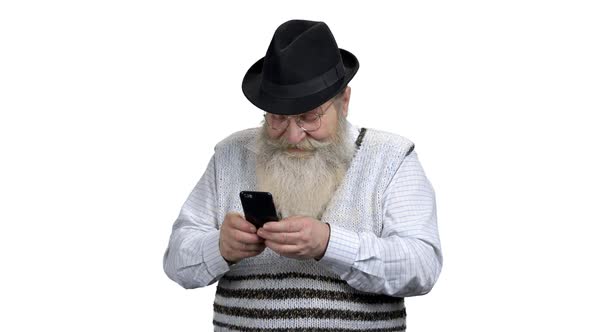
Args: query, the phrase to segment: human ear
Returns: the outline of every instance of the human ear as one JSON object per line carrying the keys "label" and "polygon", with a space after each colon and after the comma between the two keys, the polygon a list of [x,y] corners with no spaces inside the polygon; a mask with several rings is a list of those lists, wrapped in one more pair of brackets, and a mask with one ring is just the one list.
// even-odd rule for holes
{"label": "human ear", "polygon": [[347,86],[344,91],[342,96],[340,97],[341,99],[341,111],[343,116],[346,117],[347,117],[348,112],[348,108],[350,99],[351,91],[351,87],[349,86]]}

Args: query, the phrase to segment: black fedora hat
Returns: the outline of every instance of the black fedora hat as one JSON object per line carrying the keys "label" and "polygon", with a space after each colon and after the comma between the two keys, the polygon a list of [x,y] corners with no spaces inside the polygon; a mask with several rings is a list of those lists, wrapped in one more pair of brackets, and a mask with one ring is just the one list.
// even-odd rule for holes
{"label": "black fedora hat", "polygon": [[356,73],[359,67],[358,61],[352,53],[339,48],[328,26],[323,22],[319,22],[300,20],[291,20],[280,25],[275,32],[265,56],[252,65],[245,75],[242,84],[242,89],[247,99],[260,109],[270,113],[290,115],[303,113],[319,106],[339,93],[346,86]]}

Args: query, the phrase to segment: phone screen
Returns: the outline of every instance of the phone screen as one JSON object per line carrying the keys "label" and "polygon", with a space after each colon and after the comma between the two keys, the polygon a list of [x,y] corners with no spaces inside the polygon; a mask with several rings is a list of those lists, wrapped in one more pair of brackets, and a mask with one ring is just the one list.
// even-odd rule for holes
{"label": "phone screen", "polygon": [[246,220],[253,224],[258,228],[262,227],[264,223],[271,221],[277,221],[279,220],[272,197],[272,194],[268,192],[248,191],[240,191],[240,197]]}

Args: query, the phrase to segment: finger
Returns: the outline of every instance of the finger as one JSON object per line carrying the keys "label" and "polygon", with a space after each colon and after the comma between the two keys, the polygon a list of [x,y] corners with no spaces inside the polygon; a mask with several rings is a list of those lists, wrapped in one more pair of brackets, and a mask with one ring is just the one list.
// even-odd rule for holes
{"label": "finger", "polygon": [[301,228],[301,224],[299,220],[283,219],[282,221],[276,222],[269,222],[264,224],[263,229],[268,232],[285,232],[289,233],[294,232],[298,232]]}
{"label": "finger", "polygon": [[237,242],[248,244],[254,244],[261,243],[265,240],[261,238],[256,234],[257,233],[253,234],[248,232],[244,232],[237,229],[233,229],[232,235],[233,239]]}
{"label": "finger", "polygon": [[238,214],[233,213],[228,215],[229,220],[230,222],[230,226],[243,232],[254,233],[256,233],[256,228],[254,225],[250,223],[240,215]]}
{"label": "finger", "polygon": [[266,247],[263,243],[261,244],[248,244],[236,242],[236,243],[231,244],[231,249],[236,252],[241,252],[239,253],[246,254],[252,252],[258,252],[262,251]]}
{"label": "finger", "polygon": [[304,216],[294,215],[293,216],[289,216],[285,218],[282,219],[284,220],[293,220],[298,219],[305,218]]}
{"label": "finger", "polygon": [[242,258],[244,258],[253,257],[258,255],[262,253],[266,247],[263,248],[259,250],[243,252],[243,254]]}
{"label": "finger", "polygon": [[257,235],[265,240],[269,240],[277,243],[286,244],[296,244],[300,242],[299,233],[288,233],[284,232],[282,233],[265,231],[264,229],[259,229]]}
{"label": "finger", "polygon": [[268,240],[264,242],[266,246],[280,255],[300,255],[300,247],[296,245],[281,244],[273,241]]}

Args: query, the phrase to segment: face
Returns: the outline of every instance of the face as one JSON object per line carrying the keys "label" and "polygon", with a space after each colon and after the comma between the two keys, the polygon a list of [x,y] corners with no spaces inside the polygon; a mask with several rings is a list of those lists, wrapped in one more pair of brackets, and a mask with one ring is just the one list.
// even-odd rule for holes
{"label": "face", "polygon": [[[295,117],[289,118],[287,126],[285,130],[275,130],[270,126],[266,126],[268,137],[272,139],[281,139],[290,144],[295,145],[300,143],[307,137],[320,141],[326,141],[333,137],[337,131],[338,127],[338,119],[339,115],[336,107],[341,106],[341,116],[346,117],[350,98],[351,89],[348,86],[337,102],[334,98],[322,104],[318,109],[312,110],[306,113],[318,112],[316,113],[324,114],[321,118],[321,125],[319,129],[309,132],[305,131],[297,125]],[[292,148],[288,151],[292,153],[297,153],[300,149],[296,148]]]}
{"label": "face", "polygon": [[[319,220],[331,198],[344,177],[354,155],[355,145],[347,136],[346,128],[347,124],[345,117],[347,114],[350,91],[348,87],[336,102],[329,101],[323,104],[320,111],[326,113],[321,118],[321,126],[316,130],[306,132],[296,124],[297,117],[288,118],[280,130],[272,129],[273,122],[276,128],[280,127],[281,122],[267,118],[257,142],[259,148],[256,159],[256,190],[271,192],[277,209],[284,217],[296,215],[311,216]],[[313,117],[307,123],[307,129],[313,124]]]}

